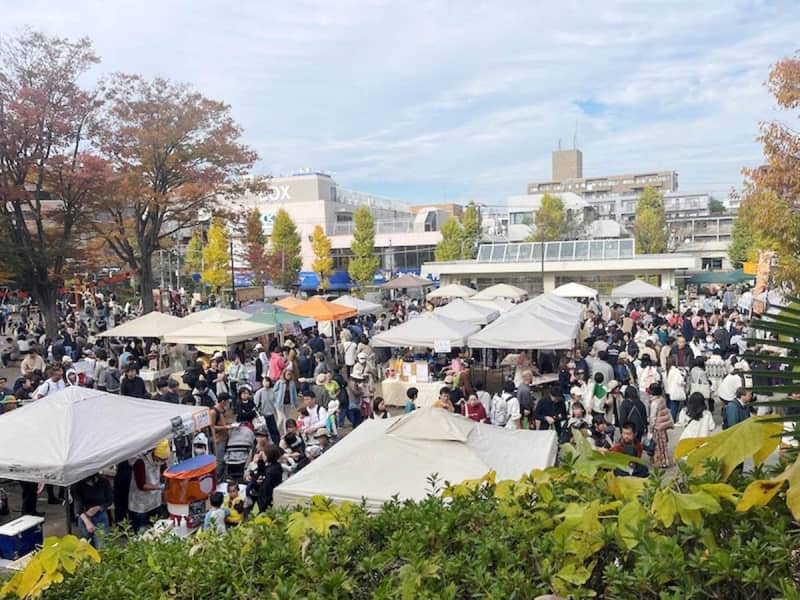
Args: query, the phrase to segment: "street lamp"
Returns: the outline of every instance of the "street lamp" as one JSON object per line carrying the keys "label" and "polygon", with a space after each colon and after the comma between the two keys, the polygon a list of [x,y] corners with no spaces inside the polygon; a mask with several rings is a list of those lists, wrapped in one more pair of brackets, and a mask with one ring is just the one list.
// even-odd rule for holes
{"label": "street lamp", "polygon": [[230,247],[231,273],[231,308],[234,309],[236,308],[235,284],[234,265],[233,242],[232,236],[229,241]]}

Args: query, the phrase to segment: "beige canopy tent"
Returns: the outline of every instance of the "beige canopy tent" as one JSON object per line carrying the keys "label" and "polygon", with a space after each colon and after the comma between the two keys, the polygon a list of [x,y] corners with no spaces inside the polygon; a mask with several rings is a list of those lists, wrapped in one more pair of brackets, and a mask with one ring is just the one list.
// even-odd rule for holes
{"label": "beige canopy tent", "polygon": [[502,283],[494,285],[482,290],[472,297],[473,299],[484,300],[492,300],[500,298],[507,299],[514,301],[518,301],[527,296],[527,291],[523,289],[509,284]]}
{"label": "beige canopy tent", "polygon": [[404,416],[366,421],[316,460],[277,487],[274,492],[274,502],[277,507],[291,506],[303,503],[313,496],[320,495],[338,501],[365,502],[368,510],[377,511],[396,494],[401,500],[423,500],[429,493],[428,477],[435,472],[443,480],[458,483],[466,479],[477,479],[494,469],[498,480],[510,479],[515,480],[535,469],[543,469],[554,464],[557,451],[556,433],[551,431],[512,430],[476,422],[438,408],[420,408]]}
{"label": "beige canopy tent", "polygon": [[140,338],[159,338],[165,334],[185,326],[185,321],[181,318],[155,311],[153,311],[142,316],[125,322],[113,328],[97,334],[97,337],[104,337],[127,338],[133,337]]}
{"label": "beige canopy tent", "polygon": [[406,273],[383,284],[379,287],[386,289],[420,288],[425,287],[432,286],[433,282],[429,280],[412,274]]}
{"label": "beige canopy tent", "polygon": [[434,313],[454,320],[477,325],[486,325],[496,319],[500,316],[500,311],[480,304],[471,302],[460,298],[457,298],[451,302],[434,310]]}
{"label": "beige canopy tent", "polygon": [[595,298],[599,292],[595,289],[575,282],[570,282],[554,289],[552,293],[559,297],[570,298]]}
{"label": "beige canopy tent", "polygon": [[384,332],[375,335],[370,342],[373,347],[428,347],[433,348],[441,343],[451,347],[459,347],[465,345],[468,337],[479,330],[480,326],[451,319],[430,312],[426,312]]}
{"label": "beige canopy tent", "polygon": [[250,314],[244,311],[217,307],[192,313],[182,319],[185,321],[193,321],[208,322],[213,321],[220,322],[233,319],[244,320],[249,318]]}
{"label": "beige canopy tent", "polygon": [[[223,315],[217,314],[212,321],[192,321],[188,317],[184,317],[185,327],[171,332],[161,337],[164,342],[211,346],[226,346],[243,341],[253,339],[270,334],[276,330],[275,325],[242,320],[235,318],[227,318]],[[249,317],[247,313],[242,313]]]}
{"label": "beige canopy tent", "polygon": [[627,283],[612,289],[611,298],[628,299],[653,298],[667,298],[671,296],[671,291],[651,284],[641,280],[635,279]]}
{"label": "beige canopy tent", "polygon": [[448,284],[450,285],[445,285],[431,292],[427,296],[428,299],[441,298],[447,299],[454,298],[468,298],[475,295],[478,292],[474,289],[460,284]]}
{"label": "beige canopy tent", "polygon": [[382,305],[351,296],[345,295],[333,300],[332,302],[343,306],[356,309],[359,315],[368,314],[375,314],[381,312],[383,309]]}

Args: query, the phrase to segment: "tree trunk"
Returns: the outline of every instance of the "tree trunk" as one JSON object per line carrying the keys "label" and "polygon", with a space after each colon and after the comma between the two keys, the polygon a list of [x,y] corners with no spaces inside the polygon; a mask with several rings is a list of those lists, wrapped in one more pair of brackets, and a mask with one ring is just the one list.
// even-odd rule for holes
{"label": "tree trunk", "polygon": [[144,314],[154,311],[153,290],[153,276],[151,256],[144,256],[140,262],[140,293],[142,301],[143,313]]}
{"label": "tree trunk", "polygon": [[58,317],[56,309],[57,289],[57,284],[48,281],[35,283],[32,288],[32,295],[38,304],[42,316],[44,320],[46,335],[50,340],[55,340],[58,333]]}

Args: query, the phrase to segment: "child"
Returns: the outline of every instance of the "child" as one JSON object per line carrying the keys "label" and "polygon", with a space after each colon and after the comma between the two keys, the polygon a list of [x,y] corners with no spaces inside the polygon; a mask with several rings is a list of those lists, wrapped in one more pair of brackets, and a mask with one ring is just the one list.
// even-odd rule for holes
{"label": "child", "polygon": [[228,526],[237,526],[244,520],[244,502],[239,496],[239,487],[237,483],[233,482],[229,482],[227,488],[228,493],[223,505],[226,510],[225,524]]}
{"label": "child", "polygon": [[338,432],[337,423],[339,410],[340,406],[338,400],[331,400],[328,404],[327,410],[328,414],[326,421],[325,426],[329,434],[334,438],[338,437]]}
{"label": "child", "polygon": [[209,499],[212,509],[206,513],[203,525],[203,531],[213,530],[221,534],[226,533],[226,527],[225,523],[228,513],[223,507],[224,495],[220,492],[213,492]]}

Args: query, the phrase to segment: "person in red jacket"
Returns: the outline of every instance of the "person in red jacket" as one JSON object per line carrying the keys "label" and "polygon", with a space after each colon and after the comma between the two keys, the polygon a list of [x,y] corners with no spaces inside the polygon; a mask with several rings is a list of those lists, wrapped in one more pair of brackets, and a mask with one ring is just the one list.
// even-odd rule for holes
{"label": "person in red jacket", "polygon": [[488,418],[484,407],[475,394],[471,394],[468,399],[468,401],[465,405],[465,416],[477,422],[488,423]]}

